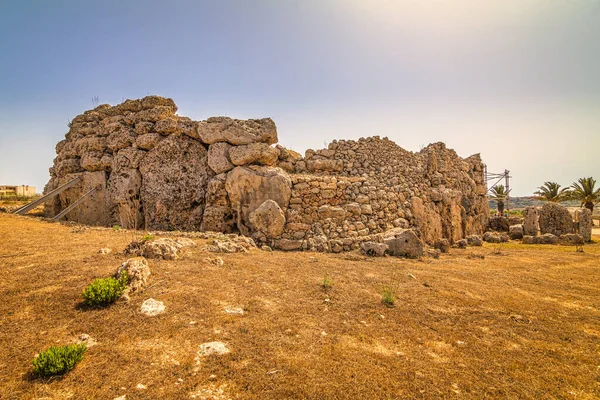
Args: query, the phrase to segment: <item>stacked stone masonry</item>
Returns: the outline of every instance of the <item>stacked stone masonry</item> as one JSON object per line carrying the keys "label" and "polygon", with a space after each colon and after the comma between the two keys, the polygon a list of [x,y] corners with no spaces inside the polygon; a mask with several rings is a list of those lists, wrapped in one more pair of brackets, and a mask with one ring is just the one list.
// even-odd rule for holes
{"label": "stacked stone masonry", "polygon": [[92,225],[133,227],[152,230],[200,230],[243,233],[262,243],[286,250],[305,249],[334,252],[359,248],[366,241],[382,242],[387,232],[413,228],[424,243],[432,245],[442,237],[454,243],[470,235],[483,233],[487,224],[488,208],[482,162],[478,154],[464,159],[441,143],[431,144],[418,153],[406,151],[386,138],[373,137],[332,142],[327,149],[307,150],[305,157],[278,144],[276,125],[270,118],[246,121],[217,116],[200,122],[176,115],[177,107],[171,99],[151,96],[138,100],[128,100],[116,106],[101,105],[74,118],[64,140],[56,144],[57,153],[45,191],[50,191],[78,176],[83,176],[82,182],[48,202],[46,208],[49,217],[56,215],[92,188],[99,188],[65,218]]}

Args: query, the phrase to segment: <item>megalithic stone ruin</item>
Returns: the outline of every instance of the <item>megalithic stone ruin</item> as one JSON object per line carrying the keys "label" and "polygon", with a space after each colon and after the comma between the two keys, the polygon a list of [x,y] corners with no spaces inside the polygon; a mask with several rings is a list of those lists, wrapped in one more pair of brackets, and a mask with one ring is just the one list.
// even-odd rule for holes
{"label": "megalithic stone ruin", "polygon": [[470,235],[483,233],[489,213],[482,162],[479,155],[462,158],[442,143],[431,144],[417,153],[406,151],[386,138],[374,137],[334,141],[326,149],[306,151],[305,157],[279,145],[275,123],[270,118],[245,120],[217,117],[196,121],[176,115],[177,108],[172,99],[150,96],[138,100],[128,100],[116,106],[101,105],[74,118],[66,137],[55,146],[57,153],[45,193],[79,176],[83,177],[79,184],[46,203],[47,216],[55,216],[94,187],[99,188],[65,218],[93,225],[133,227],[154,230],[205,230],[241,233],[280,249],[304,249],[338,251],[358,248],[363,241],[380,241],[386,232],[396,229],[414,229],[425,243],[433,244],[437,239],[446,238],[453,243]]}

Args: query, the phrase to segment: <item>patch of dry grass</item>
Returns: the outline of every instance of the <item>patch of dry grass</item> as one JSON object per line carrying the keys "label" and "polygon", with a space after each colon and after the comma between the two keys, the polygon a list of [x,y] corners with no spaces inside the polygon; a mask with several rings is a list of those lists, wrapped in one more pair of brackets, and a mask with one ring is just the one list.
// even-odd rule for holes
{"label": "patch of dry grass", "polygon": [[[600,398],[600,244],[586,245],[582,254],[573,247],[507,244],[496,255],[492,246],[453,251],[437,260],[374,259],[354,253],[338,254],[263,252],[258,250],[245,254],[221,254],[226,264],[220,268],[206,260],[215,256],[202,250],[203,239],[179,261],[149,261],[152,274],[149,289],[133,295],[129,303],[119,302],[107,308],[89,310],[81,307],[81,290],[95,278],[110,276],[127,257],[118,253],[131,241],[131,232],[51,224],[30,218],[0,214],[0,398],[111,399],[126,393],[127,399],[186,398],[195,393],[200,398],[276,399],[289,398],[331,399],[462,398],[568,398],[587,399]],[[30,374],[33,355],[52,345],[69,343],[82,332],[90,335],[100,343],[88,350],[83,361],[64,377],[47,380],[33,379]],[[231,351],[228,355],[206,357],[196,366],[195,354],[201,342],[224,341]],[[165,302],[166,313],[150,319],[139,313],[141,302],[150,297]],[[381,301],[381,289],[392,283],[395,289],[395,307],[386,307]],[[244,315],[226,314],[226,306],[244,308]],[[326,291],[321,287],[325,274],[334,282]],[[105,255],[97,253],[102,246],[117,252]],[[140,382],[148,389],[135,389]]]}

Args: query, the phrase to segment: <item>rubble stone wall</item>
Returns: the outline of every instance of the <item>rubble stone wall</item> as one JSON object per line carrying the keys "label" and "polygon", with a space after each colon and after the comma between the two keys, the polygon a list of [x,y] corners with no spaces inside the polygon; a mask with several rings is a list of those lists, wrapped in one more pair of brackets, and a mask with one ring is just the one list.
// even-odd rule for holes
{"label": "rubble stone wall", "polygon": [[150,95],[140,100],[128,100],[116,106],[102,105],[74,118],[64,140],[56,145],[57,154],[45,192],[49,191],[78,176],[84,176],[81,183],[47,202],[46,209],[49,216],[55,215],[93,187],[100,188],[65,218],[88,224],[109,226],[114,224],[152,230],[206,230],[241,233],[283,249],[311,249],[325,251],[339,251],[358,248],[362,241],[381,241],[383,233],[395,228],[414,228],[425,242],[432,244],[441,237],[455,242],[470,235],[483,233],[489,216],[482,162],[478,154],[464,159],[441,143],[431,144],[418,153],[406,151],[386,138],[372,137],[356,141],[346,140],[334,141],[325,149],[307,150],[305,156],[277,145],[277,130],[272,119],[245,120],[217,117],[198,122],[176,114],[177,108],[173,100]]}

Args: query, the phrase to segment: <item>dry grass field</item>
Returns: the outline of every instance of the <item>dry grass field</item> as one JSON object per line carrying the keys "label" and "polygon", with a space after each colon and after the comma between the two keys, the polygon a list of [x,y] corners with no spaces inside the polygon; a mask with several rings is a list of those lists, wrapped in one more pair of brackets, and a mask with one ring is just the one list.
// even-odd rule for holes
{"label": "dry grass field", "polygon": [[[200,240],[177,261],[149,261],[152,273],[150,286],[130,299],[99,310],[82,307],[81,291],[95,278],[110,276],[127,257],[120,253],[133,237],[131,232],[47,223],[38,219],[0,214],[0,399],[112,399],[126,394],[126,399],[405,399],[419,398],[600,399],[600,236],[580,254],[572,247],[512,244],[455,250],[436,259],[367,258],[357,253],[335,254],[267,252],[254,250],[246,254],[214,254],[203,250],[205,240]],[[82,362],[63,377],[44,380],[31,376],[33,355],[52,345],[69,343],[84,332],[99,342],[88,350]],[[226,342],[231,353],[194,360],[200,344],[212,341]],[[139,313],[141,303],[149,297],[165,302],[166,312],[153,318]],[[386,307],[381,300],[382,288],[391,285],[396,291],[395,307]],[[227,306],[244,308],[243,316],[225,313]],[[205,259],[221,256],[226,264],[217,267]],[[333,286],[326,290],[320,285],[327,274]],[[97,253],[101,247],[112,247],[113,253],[105,255]]]}

